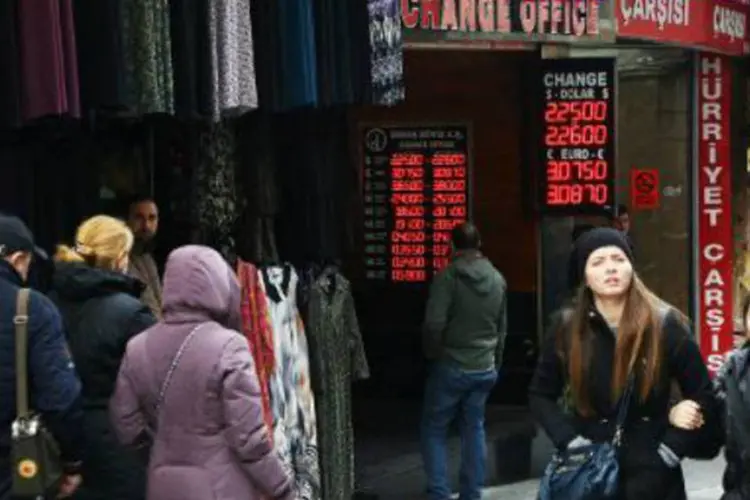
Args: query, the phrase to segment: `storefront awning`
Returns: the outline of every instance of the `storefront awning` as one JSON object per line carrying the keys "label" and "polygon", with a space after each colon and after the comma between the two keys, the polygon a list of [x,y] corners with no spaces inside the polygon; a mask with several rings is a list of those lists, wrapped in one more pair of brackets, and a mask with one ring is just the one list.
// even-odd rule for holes
{"label": "storefront awning", "polygon": [[750,50],[750,44],[748,38],[748,14],[750,14],[750,1],[746,0],[616,0],[617,33],[619,37],[646,40],[738,56],[748,54]]}

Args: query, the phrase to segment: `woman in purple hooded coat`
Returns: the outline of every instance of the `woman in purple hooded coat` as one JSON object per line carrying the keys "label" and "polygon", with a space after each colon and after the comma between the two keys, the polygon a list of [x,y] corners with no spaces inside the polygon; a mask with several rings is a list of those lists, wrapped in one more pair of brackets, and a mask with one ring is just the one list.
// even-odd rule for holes
{"label": "woman in purple hooded coat", "polygon": [[111,418],[120,440],[128,445],[151,441],[147,495],[150,500],[269,500],[276,499],[291,500],[295,498],[291,473],[285,469],[274,449],[263,418],[259,384],[246,340],[239,333],[241,292],[233,272],[217,251],[205,247],[190,245],[175,249],[168,258],[164,280],[162,321],[130,340],[120,370],[115,393],[110,402]]}

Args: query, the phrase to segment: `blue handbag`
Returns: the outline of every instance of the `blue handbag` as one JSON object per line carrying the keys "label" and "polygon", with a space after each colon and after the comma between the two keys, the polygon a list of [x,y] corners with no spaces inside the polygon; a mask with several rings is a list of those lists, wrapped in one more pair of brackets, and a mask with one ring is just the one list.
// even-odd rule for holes
{"label": "blue handbag", "polygon": [[624,424],[632,397],[634,383],[634,379],[631,375],[619,403],[615,431],[611,442],[597,443],[567,450],[558,450],[553,456],[544,473],[539,489],[538,500],[605,500],[615,498],[618,492],[619,476],[618,449],[621,443]]}

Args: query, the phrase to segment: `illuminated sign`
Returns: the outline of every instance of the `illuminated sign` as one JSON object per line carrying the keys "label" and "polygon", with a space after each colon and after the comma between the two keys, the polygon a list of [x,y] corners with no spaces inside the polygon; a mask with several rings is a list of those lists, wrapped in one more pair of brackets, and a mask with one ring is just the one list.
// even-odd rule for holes
{"label": "illuminated sign", "polygon": [[600,213],[603,208],[613,206],[615,195],[614,149],[615,141],[615,61],[610,58],[592,58],[588,59],[551,59],[542,61],[542,96],[543,122],[541,142],[542,160],[542,171],[540,176],[540,207],[547,213],[573,214],[589,212]]}
{"label": "illuminated sign", "polygon": [[693,230],[697,232],[697,248],[695,280],[696,306],[695,323],[702,353],[709,371],[713,375],[718,371],[733,347],[733,258],[734,246],[732,200],[732,158],[731,135],[732,97],[732,63],[728,57],[707,53],[697,53],[695,66],[696,110],[696,120],[694,132],[698,149],[693,168],[697,202],[694,206]]}
{"label": "illuminated sign", "polygon": [[401,0],[402,23],[404,28],[435,31],[452,31],[466,33],[496,33],[500,34],[521,33],[527,35],[561,35],[581,37],[599,34],[599,12],[601,0]]}
{"label": "illuminated sign", "polygon": [[363,178],[365,275],[367,279],[394,282],[424,283],[447,265],[450,254],[450,233],[454,226],[468,219],[470,185],[467,126],[395,126],[391,127],[368,127],[363,130],[364,159]]}

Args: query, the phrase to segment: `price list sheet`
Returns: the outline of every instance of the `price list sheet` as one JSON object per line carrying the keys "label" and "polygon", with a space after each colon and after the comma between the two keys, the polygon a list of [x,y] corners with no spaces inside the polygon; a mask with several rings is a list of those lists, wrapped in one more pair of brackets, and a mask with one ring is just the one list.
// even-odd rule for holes
{"label": "price list sheet", "polygon": [[437,126],[424,126],[369,127],[363,130],[364,160],[363,175],[365,277],[369,280],[398,283],[425,283],[447,265],[451,252],[450,241],[452,228],[468,219],[470,205],[470,166],[468,146],[468,128],[464,126]]}

